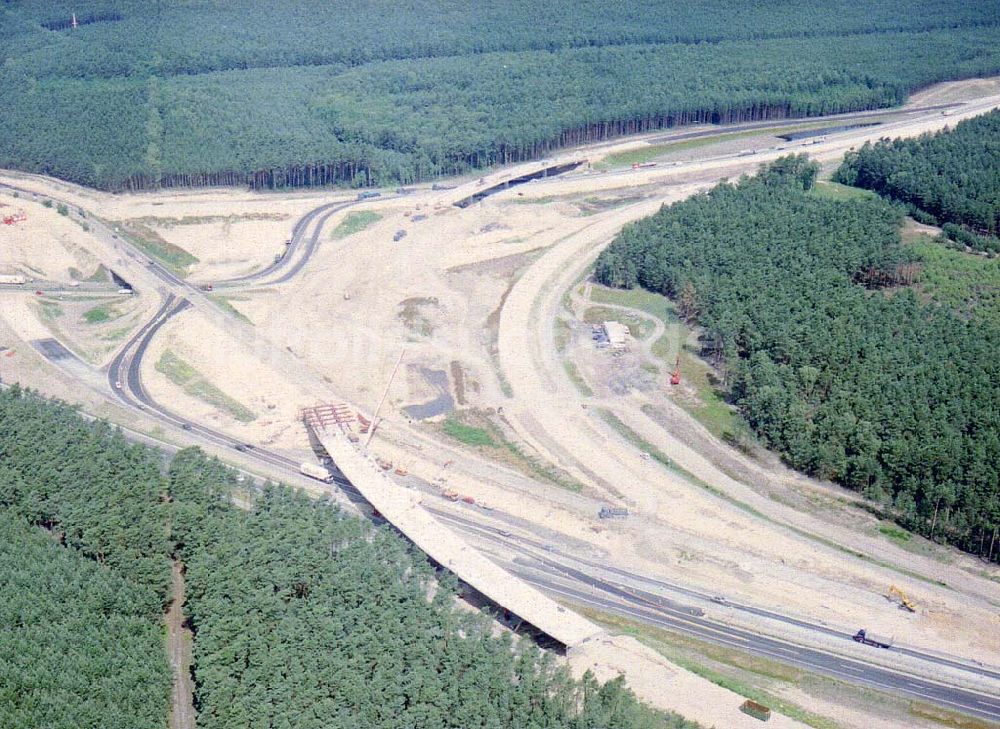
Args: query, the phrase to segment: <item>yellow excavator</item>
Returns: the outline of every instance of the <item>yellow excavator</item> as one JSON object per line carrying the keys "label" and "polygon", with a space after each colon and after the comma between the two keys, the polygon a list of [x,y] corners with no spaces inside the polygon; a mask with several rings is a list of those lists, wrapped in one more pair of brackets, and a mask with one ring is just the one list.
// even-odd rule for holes
{"label": "yellow excavator", "polygon": [[886,598],[890,601],[899,603],[899,608],[911,612],[916,612],[916,605],[912,602],[904,591],[894,585],[890,585]]}

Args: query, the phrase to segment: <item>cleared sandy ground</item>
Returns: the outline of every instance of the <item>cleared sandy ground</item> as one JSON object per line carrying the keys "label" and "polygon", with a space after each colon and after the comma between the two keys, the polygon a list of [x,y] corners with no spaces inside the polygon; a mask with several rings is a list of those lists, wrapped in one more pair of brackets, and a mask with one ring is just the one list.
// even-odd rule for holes
{"label": "cleared sandy ground", "polygon": [[101,260],[92,250],[92,239],[80,225],[59,214],[55,206],[48,208],[27,196],[14,197],[10,191],[0,190],[0,219],[17,211],[24,211],[28,220],[11,225],[0,225],[0,273],[21,274],[28,278],[67,283],[74,279],[70,270],[77,272],[79,278],[89,277],[95,272]]}

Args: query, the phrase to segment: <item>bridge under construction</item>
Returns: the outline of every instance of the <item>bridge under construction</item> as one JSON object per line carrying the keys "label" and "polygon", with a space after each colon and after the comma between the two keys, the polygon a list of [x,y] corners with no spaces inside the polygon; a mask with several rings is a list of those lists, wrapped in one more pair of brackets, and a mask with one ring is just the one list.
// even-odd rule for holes
{"label": "bridge under construction", "polygon": [[494,563],[433,517],[421,504],[421,495],[394,482],[379,466],[374,458],[364,453],[360,445],[353,443],[342,418],[326,418],[320,408],[306,408],[303,412],[304,421],[341,472],[381,515],[435,561],[493,602],[570,649],[604,632],[599,626],[569,610]]}

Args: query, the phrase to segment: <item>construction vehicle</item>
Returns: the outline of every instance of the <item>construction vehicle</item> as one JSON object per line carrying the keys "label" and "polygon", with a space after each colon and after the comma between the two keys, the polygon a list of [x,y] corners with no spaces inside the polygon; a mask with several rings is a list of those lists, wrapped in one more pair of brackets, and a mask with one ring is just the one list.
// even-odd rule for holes
{"label": "construction vehicle", "polygon": [[357,195],[357,200],[361,201],[371,199],[377,198],[381,196],[381,192],[370,191],[362,192]]}
{"label": "construction vehicle", "polygon": [[408,475],[408,470],[404,466],[400,465],[395,469],[394,473],[400,476],[404,476]]}
{"label": "construction vehicle", "polygon": [[610,507],[605,506],[601,508],[598,514],[599,518],[603,519],[620,518],[626,518],[629,514],[628,509],[624,508]]}
{"label": "construction vehicle", "polygon": [[459,494],[452,490],[442,490],[442,496],[450,500],[450,501],[457,502],[459,498]]}
{"label": "construction vehicle", "polygon": [[768,707],[748,699],[739,707],[740,711],[752,717],[762,721],[767,721],[770,717],[771,711]]}
{"label": "construction vehicle", "polygon": [[17,223],[26,221],[27,217],[23,210],[18,211],[3,217],[3,223],[6,225],[12,225]]}
{"label": "construction vehicle", "polygon": [[671,375],[671,380],[670,378],[671,385],[679,385],[681,381],[680,362],[680,355],[678,355],[675,364],[675,368]]}
{"label": "construction vehicle", "polygon": [[300,473],[311,478],[327,483],[333,482],[333,474],[322,466],[315,464],[305,462],[300,465]]}
{"label": "construction vehicle", "polygon": [[853,640],[866,645],[888,649],[893,645],[894,638],[886,638],[869,632],[865,629],[861,629],[853,636]]}
{"label": "construction vehicle", "polygon": [[473,504],[476,502],[475,501],[474,497],[467,495],[461,497],[461,501],[468,504]]}
{"label": "construction vehicle", "polygon": [[27,280],[24,276],[13,274],[0,274],[0,284],[5,285],[24,285]]}
{"label": "construction vehicle", "polygon": [[890,585],[888,592],[885,597],[891,602],[899,602],[899,608],[908,611],[912,613],[916,613],[916,606],[908,597],[906,593],[895,585]]}
{"label": "construction vehicle", "polygon": [[393,242],[397,242],[403,239],[407,234],[405,230],[401,229],[397,230],[393,237]]}
{"label": "construction vehicle", "polygon": [[392,462],[382,458],[377,458],[376,461],[377,465],[384,471],[391,470],[393,466]]}

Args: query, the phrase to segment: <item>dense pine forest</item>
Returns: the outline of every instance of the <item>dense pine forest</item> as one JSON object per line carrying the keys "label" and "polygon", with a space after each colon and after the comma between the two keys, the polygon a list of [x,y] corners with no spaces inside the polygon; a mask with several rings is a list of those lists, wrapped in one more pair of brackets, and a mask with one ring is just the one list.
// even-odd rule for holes
{"label": "dense pine forest", "polygon": [[945,233],[955,242],[973,249],[1000,253],[1000,115],[999,111],[958,123],[955,129],[910,139],[884,140],[873,145],[867,142],[860,150],[848,154],[835,176],[836,181],[869,189],[907,204],[919,222],[944,226]]}
{"label": "dense pine forest", "polygon": [[454,607],[455,585],[394,532],[342,514],[336,507],[270,484],[259,493],[244,492],[235,474],[193,448],[174,456],[165,475],[163,454],[128,442],[105,425],[84,423],[71,409],[15,387],[0,394],[0,585],[6,598],[0,608],[0,727],[165,727],[170,678],[164,655],[162,611],[167,600],[170,559],[182,559],[186,569],[188,615],[194,632],[194,675],[199,728],[220,729],[255,726],[362,729],[373,727],[564,727],[568,729],[697,729],[694,723],[648,710],[617,680],[600,685],[589,676],[578,682],[531,643],[493,635],[490,620]]}
{"label": "dense pine forest", "polygon": [[23,517],[4,509],[0,513],[0,724],[4,729],[68,729],[112,727],[163,729],[171,680],[164,652],[160,605],[154,592],[127,579],[70,548],[62,547],[50,533],[29,524]]}
{"label": "dense pine forest", "polygon": [[112,190],[223,184],[280,187],[289,185],[406,183],[546,154],[556,147],[691,122],[725,122],[872,109],[900,103],[914,89],[944,79],[1000,73],[1000,3],[951,0],[796,0],[784,3],[702,0],[692,3],[529,2],[518,0],[392,2],[388,0],[262,3],[251,0],[77,0],[3,0],[0,13],[0,166],[37,171]]}
{"label": "dense pine forest", "polygon": [[1000,326],[994,317],[969,316],[937,304],[924,304],[910,285],[920,280],[921,261],[900,239],[902,211],[878,199],[835,201],[810,192],[818,168],[803,157],[786,157],[760,173],[662,209],[658,214],[626,228],[597,261],[596,276],[602,283],[625,287],[641,286],[677,299],[686,318],[701,327],[702,354],[720,368],[742,416],[763,442],[778,451],[794,468],[841,483],[878,501],[906,527],[995,561],[1000,555]]}

